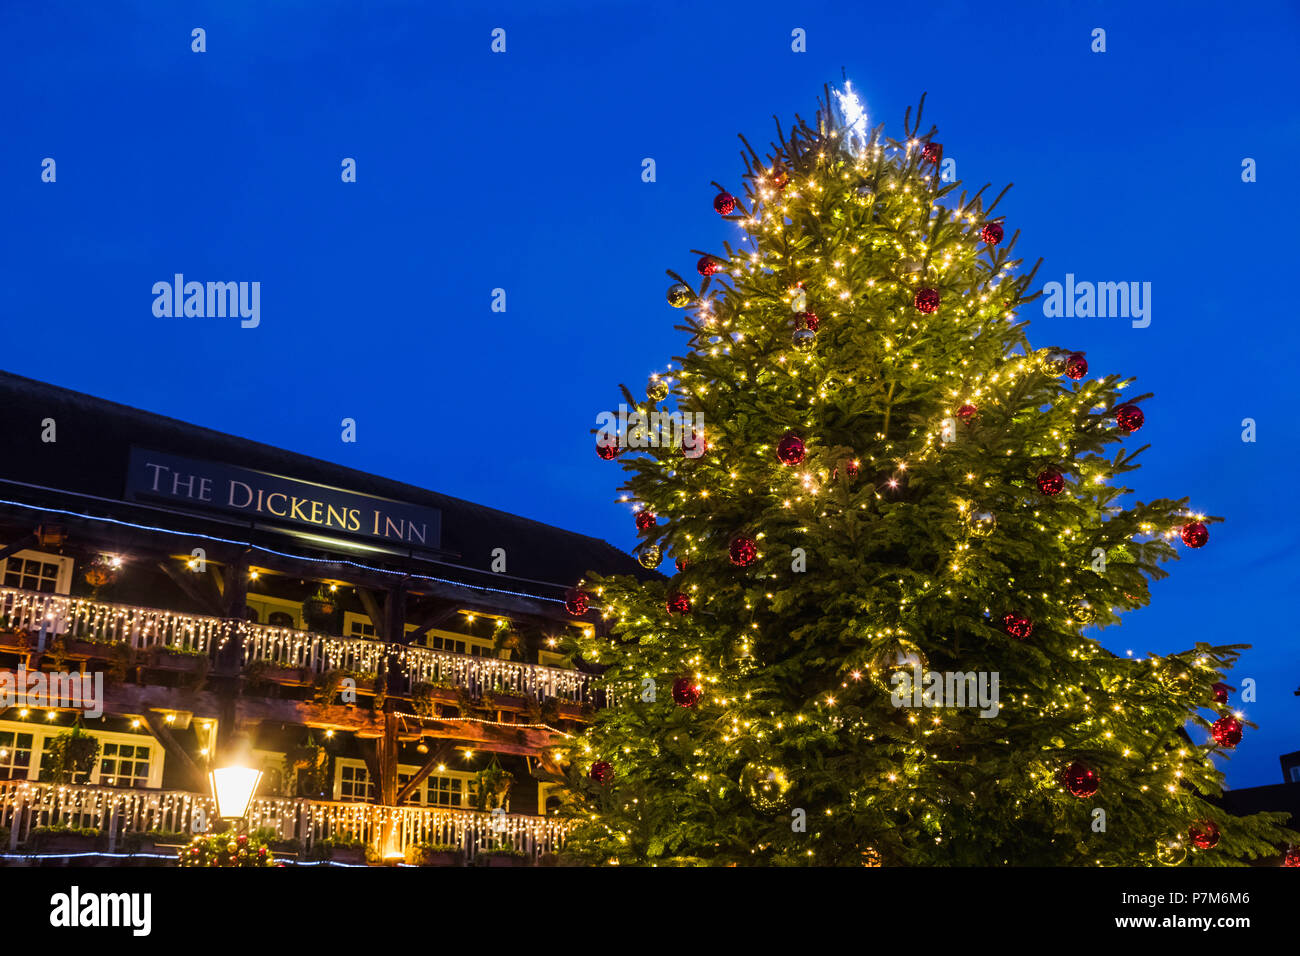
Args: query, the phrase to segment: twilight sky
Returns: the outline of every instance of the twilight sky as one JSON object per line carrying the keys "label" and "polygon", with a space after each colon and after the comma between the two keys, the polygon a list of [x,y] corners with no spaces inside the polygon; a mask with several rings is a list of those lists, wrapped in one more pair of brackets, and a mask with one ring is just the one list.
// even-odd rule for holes
{"label": "twilight sky", "polygon": [[[1038,279],[1151,282],[1152,322],[1143,329],[1122,318],[1047,318],[1032,304],[1030,340],[1085,349],[1093,371],[1135,374],[1146,401],[1144,468],[1128,480],[1142,498],[1191,496],[1194,508],[1229,519],[1153,588],[1154,603],[1102,637],[1118,653],[1172,652],[1196,642],[1254,642],[1232,679],[1255,678],[1259,701],[1242,709],[1263,727],[1248,731],[1227,772],[1232,787],[1279,782],[1278,754],[1300,748],[1300,654],[1295,631],[1300,520],[1285,510],[1299,432],[1293,396],[1300,336],[1284,290],[1298,258],[1293,175],[1300,144],[1297,7],[1265,0],[1238,14],[1211,3],[999,3],[623,3],[213,2],[92,5],[54,0],[0,8],[0,196],[8,226],[0,236],[4,369],[498,507],[630,546],[635,538],[628,508],[613,501],[621,470],[596,459],[589,430],[625,381],[635,390],[685,346],[664,296],[666,267],[693,274],[692,248],[717,249],[738,230],[712,212],[710,179],[740,188],[737,132],[765,145],[776,116],[812,115],[820,88],[846,70],[876,121],[897,136],[905,107],[927,91],[926,115],[966,183],[1017,184],[1001,205],[1024,259],[1045,258]],[[177,273],[198,281],[260,281],[262,321],[154,317],[152,285]],[[340,442],[342,418],[357,419],[359,442]],[[656,159],[658,182],[641,182],[642,158]],[[343,158],[356,159],[357,183],[340,182]],[[506,29],[507,53],[492,54],[490,32]],[[1106,29],[1106,53],[1090,52],[1092,29]],[[507,312],[490,311],[492,289],[506,289]],[[192,28],[206,29],[206,53],[191,52]],[[790,51],[793,29],[807,31],[807,53]],[[1258,182],[1241,182],[1245,157],[1258,162]],[[1258,441],[1242,442],[1242,419],[1257,421]],[[40,181],[44,158],[56,160],[57,182]]]}

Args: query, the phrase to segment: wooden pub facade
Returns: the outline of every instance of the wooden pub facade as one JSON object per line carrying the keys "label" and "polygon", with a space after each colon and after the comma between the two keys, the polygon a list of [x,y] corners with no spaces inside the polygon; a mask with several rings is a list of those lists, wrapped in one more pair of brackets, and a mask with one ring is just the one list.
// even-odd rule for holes
{"label": "wooden pub facade", "polygon": [[[246,819],[285,859],[323,863],[429,862],[521,865],[554,861],[564,839],[554,793],[532,776],[558,735],[578,733],[600,702],[581,663],[562,656],[565,633],[601,625],[595,612],[576,619],[565,610],[564,592],[589,572],[647,574],[630,556],[601,541],[471,503],[9,374],[0,374],[0,672],[102,675],[102,699],[97,707],[7,700],[0,703],[0,854],[8,864],[77,852],[107,863],[174,860],[175,846],[216,823],[207,772],[235,749],[264,774]],[[99,745],[92,765],[69,772],[65,754],[74,735],[91,735]]]}

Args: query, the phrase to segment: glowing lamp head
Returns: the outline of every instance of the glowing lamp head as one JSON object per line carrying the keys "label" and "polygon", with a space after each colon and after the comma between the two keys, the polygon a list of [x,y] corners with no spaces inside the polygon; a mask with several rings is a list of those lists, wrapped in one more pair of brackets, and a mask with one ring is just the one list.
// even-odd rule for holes
{"label": "glowing lamp head", "polygon": [[217,806],[217,815],[222,819],[241,819],[246,815],[262,776],[262,771],[240,766],[228,766],[211,771],[210,776],[213,796]]}

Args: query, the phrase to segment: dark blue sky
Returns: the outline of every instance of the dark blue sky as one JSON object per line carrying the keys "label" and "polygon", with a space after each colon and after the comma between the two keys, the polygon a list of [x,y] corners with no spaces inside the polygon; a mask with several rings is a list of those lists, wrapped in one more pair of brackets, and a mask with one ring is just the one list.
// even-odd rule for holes
{"label": "dark blue sky", "polygon": [[[1189,494],[1197,508],[1229,518],[1154,587],[1154,604],[1103,636],[1114,651],[1169,652],[1198,641],[1255,643],[1234,677],[1257,680],[1259,701],[1243,708],[1263,729],[1248,732],[1228,770],[1232,786],[1278,782],[1277,754],[1300,748],[1300,662],[1296,634],[1300,517],[1290,511],[1299,437],[1294,394],[1299,340],[1290,283],[1297,261],[1294,177],[1300,142],[1296,56],[1300,23],[1294,4],[1158,4],[1006,2],[997,4],[747,3],[312,3],[7,3],[0,12],[0,196],[7,226],[0,235],[5,369],[602,536],[627,549],[635,539],[629,511],[613,501],[621,470],[596,459],[589,431],[599,410],[617,406],[620,380],[636,388],[685,346],[664,298],[666,268],[693,271],[691,248],[716,249],[737,230],[712,212],[710,179],[739,187],[738,131],[759,145],[771,139],[772,116],[811,115],[821,87],[846,69],[877,121],[898,135],[904,108],[928,90],[926,113],[966,183],[1017,184],[999,209],[1021,233],[1018,254],[1046,259],[1039,280],[1151,281],[1152,325],[1136,330],[1125,319],[1034,318],[1030,341],[1085,349],[1094,372],[1125,371],[1148,391],[1145,466],[1130,482],[1143,498]],[[155,319],[151,286],[180,272],[192,279],[261,281],[261,327],[242,330],[235,319]],[[358,420],[358,444],[340,442],[341,418]],[[507,53],[489,52],[492,28],[507,29]],[[357,159],[358,183],[340,182],[342,158]],[[191,53],[191,28],[207,29],[207,53]],[[1090,31],[1107,29],[1107,53],[1090,53]],[[1242,158],[1257,160],[1259,182],[1241,182]],[[42,158],[57,160],[57,183],[40,182]],[[792,29],[806,29],[808,53],[790,52]],[[640,182],[642,158],[656,159],[658,182]],[[508,312],[490,311],[491,289],[506,289]],[[1244,417],[1258,421],[1258,442],[1240,441]]]}

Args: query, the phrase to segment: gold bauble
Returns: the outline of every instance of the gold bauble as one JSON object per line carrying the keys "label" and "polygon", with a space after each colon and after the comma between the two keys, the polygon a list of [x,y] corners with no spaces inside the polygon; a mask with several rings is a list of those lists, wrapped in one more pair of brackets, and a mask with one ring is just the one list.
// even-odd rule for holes
{"label": "gold bauble", "polygon": [[1077,622],[1081,624],[1087,624],[1095,620],[1096,614],[1095,610],[1089,602],[1080,598],[1072,601],[1069,607],[1071,617]]}
{"label": "gold bauble", "polygon": [[967,531],[972,538],[985,538],[992,534],[997,524],[995,515],[989,511],[977,511],[971,510],[966,513],[965,520]]}
{"label": "gold bauble", "polygon": [[1039,365],[1043,372],[1052,377],[1058,377],[1065,373],[1070,353],[1060,349],[1048,349],[1040,353]]}
{"label": "gold bauble", "polygon": [[745,766],[741,773],[740,782],[742,791],[751,804],[757,809],[764,812],[774,812],[782,808],[785,802],[785,796],[790,787],[790,783],[785,774],[780,768],[759,762],[753,762]]}
{"label": "gold bauble", "polygon": [[644,568],[651,569],[657,568],[662,563],[662,553],[660,547],[656,545],[650,545],[641,551],[638,555],[638,561]]}
{"label": "gold bauble", "polygon": [[1168,866],[1178,866],[1184,862],[1188,854],[1188,847],[1180,840],[1172,839],[1162,843],[1157,847],[1156,856],[1160,864]]}
{"label": "gold bauble", "polygon": [[646,389],[647,398],[651,401],[656,402],[662,402],[669,394],[670,388],[667,382],[656,377],[649,380]]}
{"label": "gold bauble", "polygon": [[671,306],[678,308],[684,308],[690,303],[693,298],[693,294],[690,288],[683,283],[676,283],[667,290],[667,298]]}

